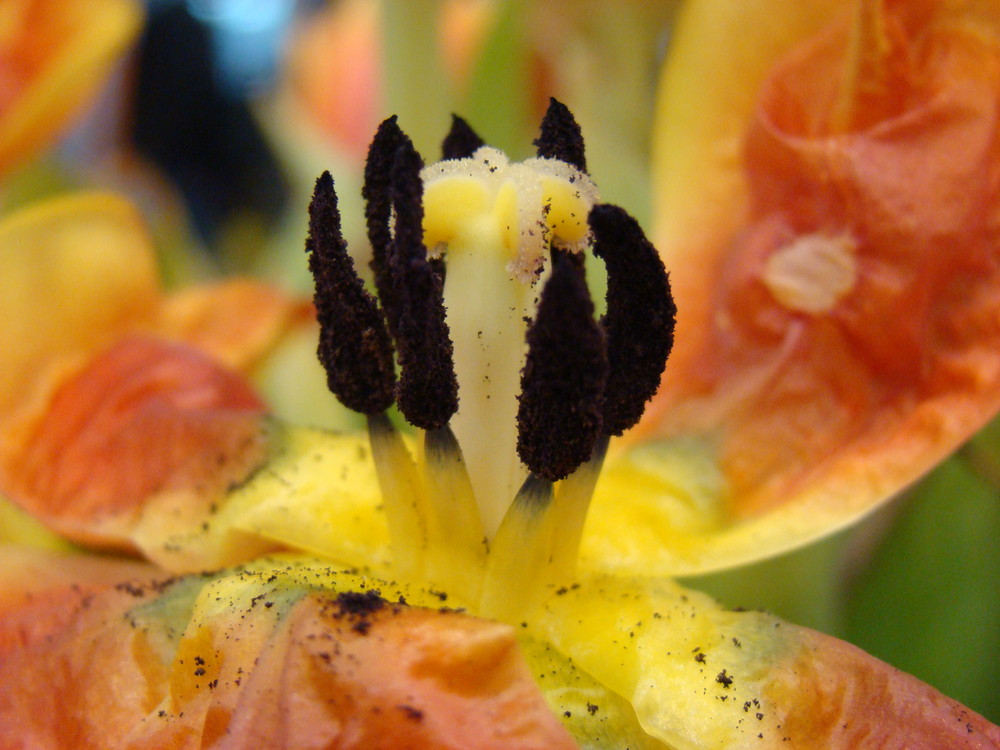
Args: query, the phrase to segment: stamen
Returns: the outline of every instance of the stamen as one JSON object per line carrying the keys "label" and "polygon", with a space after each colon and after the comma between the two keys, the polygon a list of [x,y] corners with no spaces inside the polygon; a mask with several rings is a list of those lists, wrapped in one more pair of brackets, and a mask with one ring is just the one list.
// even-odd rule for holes
{"label": "stamen", "polygon": [[394,562],[402,575],[419,575],[422,569],[422,553],[426,545],[423,500],[415,466],[400,436],[383,412],[392,405],[395,380],[391,344],[384,320],[375,300],[364,288],[343,239],[334,183],[327,171],[318,179],[309,210],[309,234],[306,242],[310,268],[315,280],[315,301],[320,329],[319,358],[326,371],[329,388],[346,407],[367,415],[370,440],[379,483],[386,505]]}
{"label": "stamen", "polygon": [[586,516],[612,435],[620,435],[640,420],[646,403],[655,393],[672,346],[676,312],[667,274],[657,251],[647,240],[637,222],[618,206],[603,204],[594,206],[589,215],[589,222],[594,238],[593,252],[606,263],[607,275],[606,312],[601,322],[606,335],[609,370],[602,415],[602,433],[596,443],[592,458],[560,484],[556,501],[560,520],[553,530],[551,573],[554,583],[572,580]]}
{"label": "stamen", "polygon": [[550,103],[541,125],[539,138],[534,141],[538,157],[560,160],[573,166],[582,172],[586,172],[586,163],[584,142],[580,127],[570,111],[566,106],[554,98],[550,98]]}
{"label": "stamen", "polygon": [[356,272],[341,231],[341,221],[333,180],[327,171],[317,180],[309,211],[309,234],[306,241],[310,269],[315,279],[315,301],[320,329],[318,356],[326,371],[329,388],[347,408],[366,414],[379,414],[392,405],[395,380],[392,345],[376,301],[365,289]]}
{"label": "stamen", "polygon": [[527,333],[528,353],[522,376],[517,419],[518,427],[518,453],[524,463],[532,472],[551,481],[562,479],[592,456],[595,441],[601,430],[601,409],[608,373],[608,361],[603,333],[593,318],[594,309],[581,267],[563,253],[554,253],[551,276],[543,289],[536,316]]}
{"label": "stamen", "polygon": [[594,237],[593,253],[604,261],[607,269],[607,311],[601,321],[607,337],[609,372],[603,412],[603,431],[610,435],[620,435],[639,421],[647,403],[655,394],[673,343],[676,309],[671,293],[668,275],[657,251],[646,238],[637,221],[621,208],[602,203],[591,210],[589,221]]}
{"label": "stamen", "polygon": [[398,314],[398,305],[395,300],[388,260],[392,238],[390,223],[392,200],[390,192],[391,173],[396,154],[404,135],[397,124],[397,117],[393,115],[381,123],[370,145],[365,167],[362,195],[366,203],[365,209],[368,239],[372,247],[371,267],[373,271],[376,289],[386,315],[390,333],[395,337]]}
{"label": "stamen", "polygon": [[463,118],[453,114],[451,128],[442,144],[442,159],[447,160],[467,158],[471,157],[477,149],[486,144]]}
{"label": "stamen", "polygon": [[401,373],[396,392],[398,407],[409,423],[425,430],[423,469],[427,503],[424,514],[427,531],[426,577],[472,602],[478,596],[485,559],[484,535],[474,494],[461,450],[448,424],[458,407],[458,386],[453,361],[453,349],[444,309],[442,282],[428,260],[423,238],[423,184],[420,173],[424,163],[408,138],[402,134],[391,174],[392,205],[395,213],[394,234],[388,262],[393,285],[393,294],[399,306],[396,336]]}
{"label": "stamen", "polygon": [[[599,205],[596,189],[586,173],[581,130],[566,107],[552,99],[537,141],[538,157],[513,165],[502,152],[486,147],[464,120],[456,116],[442,147],[446,159],[427,168],[393,117],[382,123],[370,149],[363,191],[377,287],[385,316],[357,276],[343,241],[332,180],[324,173],[310,209],[310,265],[317,279],[317,301],[322,329],[321,358],[329,370],[331,389],[348,405],[367,414],[371,444],[392,539],[394,566],[401,575],[432,581],[469,603],[478,601],[484,614],[511,620],[535,606],[548,590],[572,577],[586,513],[611,437],[635,424],[655,391],[672,343],[675,311],[664,266],[634,219],[616,206]],[[582,251],[591,245],[608,270],[607,314],[597,323],[586,282]],[[394,399],[408,422],[423,430],[422,452],[414,458],[384,412]],[[392,340],[398,352],[399,380],[393,384]]]}
{"label": "stamen", "polygon": [[396,391],[397,403],[406,420],[415,426],[428,430],[444,427],[458,408],[458,386],[453,363],[453,349],[445,317],[441,281],[427,260],[427,250],[423,243],[423,184],[420,177],[423,161],[404,134],[392,168],[391,195],[396,218],[389,262],[394,297],[398,304],[399,315],[395,332],[401,372]]}

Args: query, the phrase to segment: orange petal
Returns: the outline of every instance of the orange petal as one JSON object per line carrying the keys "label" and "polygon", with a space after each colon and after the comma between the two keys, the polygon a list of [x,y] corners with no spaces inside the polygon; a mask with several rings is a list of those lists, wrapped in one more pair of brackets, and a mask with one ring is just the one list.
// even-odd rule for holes
{"label": "orange petal", "polygon": [[373,748],[571,748],[575,746],[547,706],[517,646],[513,628],[461,615],[390,603],[364,587],[339,593],[314,589],[359,578],[315,568],[293,572],[283,564],[278,569],[242,570],[210,580],[203,575],[151,585],[128,584],[99,591],[63,590],[0,620],[0,745],[48,749],[91,747],[168,748]]}
{"label": "orange petal", "polygon": [[52,552],[40,549],[11,545],[0,545],[0,569],[5,572],[0,578],[0,615],[27,605],[50,590],[61,589],[73,585],[83,588],[102,587],[134,579],[148,579],[157,574],[155,566],[135,560],[90,555]]}
{"label": "orange petal", "polygon": [[131,337],[92,358],[85,367],[60,385],[48,406],[36,419],[7,428],[0,443],[0,480],[6,493],[37,517],[67,537],[82,542],[130,548],[129,532],[144,505],[157,493],[189,493],[190,513],[207,515],[210,504],[232,482],[240,480],[263,458],[260,418],[264,405],[240,376],[217,365],[196,350],[150,338]]}
{"label": "orange petal", "polygon": [[937,463],[1000,409],[1000,327],[996,325],[997,173],[1000,168],[1000,45],[995,36],[940,18],[930,24],[923,4],[886,4],[892,82],[876,106],[868,94],[856,103],[867,110],[854,114],[849,132],[832,134],[832,117],[845,67],[847,23],[832,26],[774,66],[743,133],[744,149],[737,166],[744,170],[747,204],[739,226],[704,243],[695,235],[690,257],[667,258],[680,308],[676,353],[668,367],[661,395],[646,426],[663,436],[698,436],[720,463],[724,485],[719,494],[724,530],[773,517],[775,528],[732,539],[747,549],[729,548],[730,561],[779,552],[851,522]]}
{"label": "orange petal", "polygon": [[848,643],[805,629],[795,628],[801,643],[795,657],[772,672],[765,692],[766,700],[791,707],[783,716],[781,725],[784,736],[807,739],[810,746],[829,748],[897,747],[912,750],[937,750],[941,748],[1000,748],[1000,728],[913,677],[889,666]]}
{"label": "orange petal", "polygon": [[180,290],[165,300],[156,330],[168,338],[183,341],[200,349],[225,366],[245,371],[258,362],[291,326],[306,323],[314,318],[311,305],[303,300],[292,298],[272,286],[245,279],[233,279],[214,284]]}
{"label": "orange petal", "polygon": [[313,595],[298,603],[261,657],[245,687],[240,714],[231,722],[228,748],[257,748],[262,741],[271,748],[301,748],[317,741],[338,747],[381,748],[425,747],[458,748],[571,748],[576,746],[548,709],[520,653],[511,627],[460,615],[389,605],[370,615],[353,616],[353,608],[365,609],[372,600],[363,594],[333,602],[321,595]]}
{"label": "orange petal", "polygon": [[52,0],[4,0],[0,13],[0,174],[28,158],[50,141],[54,136],[94,93],[142,26],[142,6],[131,0],[79,0],[69,3]]}
{"label": "orange petal", "polygon": [[379,21],[379,4],[362,0],[349,0],[334,5],[311,16],[309,22],[296,31],[294,44],[289,46],[288,80],[292,93],[302,101],[302,109],[331,140],[340,147],[338,151],[353,157],[361,164],[378,121],[379,89],[381,75]]}

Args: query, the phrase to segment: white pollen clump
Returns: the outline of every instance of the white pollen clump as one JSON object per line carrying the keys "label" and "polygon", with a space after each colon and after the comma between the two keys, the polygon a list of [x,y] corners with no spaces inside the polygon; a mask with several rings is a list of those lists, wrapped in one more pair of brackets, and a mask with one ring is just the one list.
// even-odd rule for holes
{"label": "white pollen clump", "polygon": [[509,254],[508,273],[524,283],[533,283],[542,268],[550,243],[570,252],[582,252],[591,243],[587,219],[591,207],[599,201],[597,189],[586,174],[566,163],[555,159],[537,158],[511,163],[504,153],[494,148],[482,146],[470,158],[441,161],[423,168],[421,175],[424,185],[424,242],[432,256],[439,255],[454,238],[487,231],[495,233],[503,250]]}
{"label": "white pollen clump", "polygon": [[767,259],[761,279],[778,302],[790,310],[811,314],[821,314],[831,311],[839,301],[853,289],[857,280],[856,240],[848,234],[832,235],[811,234],[798,237],[776,251]]}

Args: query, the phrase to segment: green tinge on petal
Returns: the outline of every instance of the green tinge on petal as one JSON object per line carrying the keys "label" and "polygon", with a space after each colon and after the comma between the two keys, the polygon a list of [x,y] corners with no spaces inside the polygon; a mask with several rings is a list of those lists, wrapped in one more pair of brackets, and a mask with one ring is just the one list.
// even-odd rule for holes
{"label": "green tinge on petal", "polygon": [[782,715],[763,696],[772,666],[794,655],[797,639],[783,637],[778,619],[766,615],[723,611],[711,598],[667,581],[607,576],[589,579],[562,594],[549,598],[536,629],[586,672],[631,702],[645,731],[675,748],[761,747],[759,733],[772,742],[780,738]]}
{"label": "green tinge on petal", "polygon": [[583,671],[550,644],[533,638],[520,630],[520,647],[550,707],[573,736],[582,750],[607,750],[611,748],[628,748],[632,750],[668,750],[668,747],[642,730],[632,706],[627,700]]}
{"label": "green tinge on petal", "polygon": [[56,551],[70,551],[73,547],[69,542],[55,534],[23,510],[0,495],[0,544],[9,544]]}

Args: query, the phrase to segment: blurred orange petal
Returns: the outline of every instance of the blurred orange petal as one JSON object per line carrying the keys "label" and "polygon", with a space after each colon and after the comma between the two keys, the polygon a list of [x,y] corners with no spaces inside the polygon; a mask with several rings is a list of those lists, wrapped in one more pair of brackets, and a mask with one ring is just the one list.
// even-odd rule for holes
{"label": "blurred orange petal", "polygon": [[[846,51],[852,28],[844,17],[774,63],[738,134],[742,147],[729,162],[712,161],[694,180],[692,194],[707,205],[696,210],[669,208],[661,232],[679,309],[677,345],[644,433],[698,442],[721,470],[709,534],[686,539],[688,560],[674,569],[695,572],[777,553],[844,526],[920,476],[958,446],[1000,408],[1000,333],[996,308],[1000,151],[1000,42],[992,30],[949,15],[945,4],[888,2],[880,22],[882,83],[872,89],[851,83]],[[704,225],[686,238],[671,232],[690,222]],[[728,109],[719,119],[729,129],[738,119]],[[684,173],[669,176],[669,185],[683,183]],[[838,120],[846,96],[852,106]]]}
{"label": "blurred orange petal", "polygon": [[294,44],[290,45],[287,63],[287,80],[289,86],[320,130],[328,134],[342,149],[343,153],[355,156],[359,164],[363,161],[371,136],[377,125],[381,91],[381,40],[379,30],[380,12],[379,3],[371,0],[344,0],[310,16],[294,35]]}
{"label": "blurred orange petal", "polygon": [[75,0],[69,3],[56,0],[4,0],[0,10],[0,174],[31,156],[48,143],[92,96],[139,31],[143,18],[142,5],[132,0]]}
{"label": "blurred orange petal", "polygon": [[179,290],[165,299],[156,331],[168,338],[183,341],[203,351],[225,366],[247,372],[266,355],[290,328],[307,323],[314,317],[311,304],[303,299],[294,299],[272,286],[246,279],[236,279]]}
{"label": "blurred orange petal", "polygon": [[[289,329],[312,322],[311,305],[263,284],[237,279],[166,295],[160,290],[152,245],[142,219],[129,203],[112,195],[94,194],[59,198],[8,216],[0,225],[0,333],[6,347],[0,353],[0,486],[5,494],[51,528],[77,542],[134,550],[137,521],[153,499],[170,500],[169,518],[196,526],[205,523],[215,498],[263,459],[262,402],[241,373],[256,365]],[[144,526],[143,538],[159,527],[158,545],[165,545],[166,523]]]}
{"label": "blurred orange petal", "polygon": [[111,194],[83,194],[55,199],[11,214],[0,223],[0,339],[5,343],[0,353],[0,419],[14,413],[33,411],[62,374],[93,349],[104,346],[131,329],[149,325],[161,300],[156,265],[148,230],[133,205]]}

